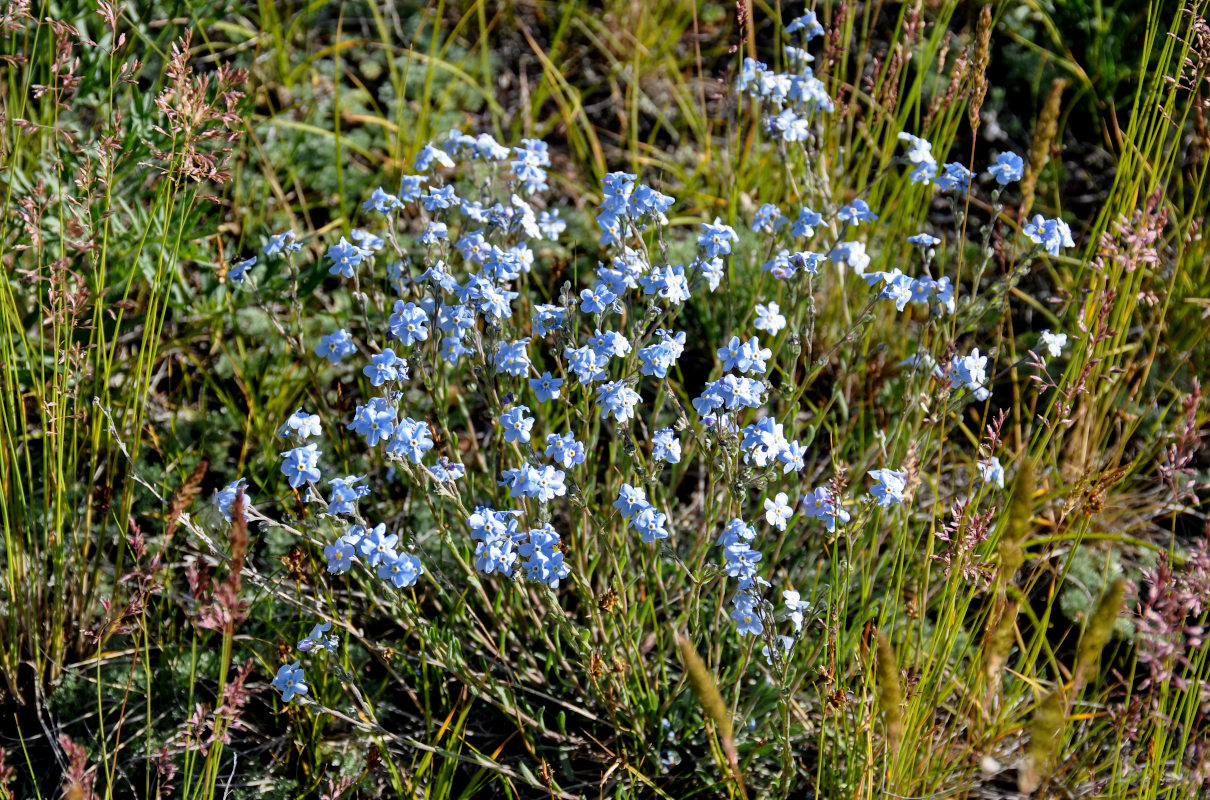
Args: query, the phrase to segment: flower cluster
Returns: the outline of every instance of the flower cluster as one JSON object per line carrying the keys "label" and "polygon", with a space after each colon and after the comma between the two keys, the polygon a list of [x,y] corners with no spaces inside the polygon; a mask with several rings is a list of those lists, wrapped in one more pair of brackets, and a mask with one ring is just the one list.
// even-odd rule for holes
{"label": "flower cluster", "polygon": [[[325,525],[323,554],[332,577],[358,570],[389,591],[417,586],[431,562],[424,533],[388,532],[386,522],[372,523],[376,466],[387,464],[444,520],[453,519],[454,545],[473,555],[459,561],[495,582],[526,581],[556,590],[567,579],[590,581],[574,548],[598,546],[580,525],[615,522],[628,547],[644,546],[653,557],[689,551],[694,545],[670,480],[697,462],[730,493],[711,574],[733,580],[729,615],[740,635],[765,636],[764,654],[771,664],[789,655],[811,605],[791,588],[781,587],[782,613],[768,599],[775,574],[762,552],[775,553],[809,524],[834,537],[859,515],[906,514],[918,480],[914,467],[871,469],[868,497],[846,493],[840,479],[813,487],[804,475],[813,455],[796,392],[802,309],[835,283],[874,288],[871,307],[889,299],[898,313],[915,304],[929,318],[959,318],[960,287],[936,258],[939,237],[923,231],[907,239],[920,263],[884,269],[904,242],[881,242],[872,196],[808,194],[758,206],[744,236],[719,215],[696,226],[680,264],[670,258],[671,214],[677,202],[626,171],[605,174],[596,211],[596,269],[581,269],[562,287],[548,285],[544,255],[567,229],[557,209],[548,207],[550,152],[544,141],[524,138],[517,147],[456,131],[420,149],[395,193],[379,186],[361,205],[368,221],[320,247],[331,283],[347,287],[361,314],[326,326],[312,346],[314,369],[341,382],[342,418],[295,410],[277,431],[295,446],[281,451],[280,472]],[[834,103],[812,69],[808,45],[824,32],[812,12],[786,26],[785,74],[746,58],[737,83],[779,143],[809,144]],[[700,390],[685,391],[687,334],[677,321],[687,303],[715,291],[737,261],[753,266],[757,302],[729,310],[727,329],[705,348],[693,345]],[[990,398],[989,355],[935,338],[908,362],[960,401]],[[929,141],[904,132],[909,181],[958,196],[974,190],[975,172],[958,162],[939,164]],[[1074,244],[1065,222],[1036,217],[1021,232],[1052,255]],[[1022,158],[1003,152],[982,179],[997,192],[1023,176]],[[359,448],[354,474],[338,476],[322,463],[338,439]],[[273,683],[286,700],[309,692],[298,661],[281,670]],[[317,626],[297,647],[305,655],[338,647],[327,627]],[[290,257],[301,246],[292,231],[271,236],[264,257]],[[990,452],[977,463],[984,483],[1004,487],[1004,469]],[[220,491],[214,505],[227,518],[242,479]],[[1045,330],[1040,340],[1052,356],[1060,355],[1067,337]],[[460,429],[445,409],[467,405]],[[777,621],[788,620],[795,636],[777,634]]]}

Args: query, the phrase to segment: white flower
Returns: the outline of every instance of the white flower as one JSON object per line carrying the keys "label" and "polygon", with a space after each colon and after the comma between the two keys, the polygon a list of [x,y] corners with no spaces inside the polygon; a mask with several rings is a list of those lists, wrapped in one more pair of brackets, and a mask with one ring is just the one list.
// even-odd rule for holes
{"label": "white flower", "polygon": [[1048,329],[1041,332],[1040,337],[1042,342],[1046,347],[1048,352],[1051,357],[1059,357],[1062,353],[1062,348],[1066,345],[1068,337],[1063,333],[1054,334]]}
{"label": "white flower", "polygon": [[788,518],[793,514],[793,508],[787,504],[788,498],[785,492],[779,492],[773,500],[767,499],[763,502],[766,512],[765,517],[768,523],[782,531],[786,530]]}

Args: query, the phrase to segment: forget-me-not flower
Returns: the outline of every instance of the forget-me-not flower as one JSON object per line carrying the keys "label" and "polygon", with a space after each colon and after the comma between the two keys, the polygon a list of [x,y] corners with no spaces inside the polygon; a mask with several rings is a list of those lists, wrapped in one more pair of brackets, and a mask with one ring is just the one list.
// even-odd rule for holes
{"label": "forget-me-not flower", "polygon": [[271,685],[282,695],[283,702],[289,702],[296,696],[306,696],[309,690],[305,682],[305,675],[298,660],[291,664],[280,667]]}

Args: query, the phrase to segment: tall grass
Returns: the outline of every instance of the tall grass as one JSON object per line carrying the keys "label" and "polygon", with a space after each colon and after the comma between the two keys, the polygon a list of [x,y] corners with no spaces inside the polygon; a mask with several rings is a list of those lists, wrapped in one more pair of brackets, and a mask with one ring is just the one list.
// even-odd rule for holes
{"label": "tall grass", "polygon": [[[1096,787],[1107,797],[1173,797],[1194,791],[1206,722],[1197,688],[1209,678],[1204,644],[1167,666],[1177,683],[1150,686],[1139,640],[1110,636],[1121,611],[1155,606],[1147,591],[1180,586],[1201,494],[1170,496],[1159,482],[1174,433],[1205,427],[1205,409],[1184,406],[1204,355],[1205,215],[1205,140],[1205,3],[1148,5],[1135,97],[1108,134],[1114,165],[1105,198],[1068,255],[1034,262],[1013,234],[1030,213],[1053,213],[1069,163],[1060,153],[1072,98],[1061,91],[1017,120],[1040,150],[1025,195],[944,203],[906,179],[895,134],[909,130],[973,169],[987,162],[982,92],[995,88],[1007,7],[992,7],[982,23],[962,5],[819,4],[829,34],[816,68],[838,105],[809,151],[769,140],[750,105],[730,90],[748,49],[777,66],[780,5],[755,3],[744,29],[728,4],[477,3],[203,6],[103,18],[86,5],[37,9],[3,28],[3,237],[0,252],[3,600],[0,604],[0,696],[25,748],[0,740],[25,792],[215,798],[229,785],[293,795],[516,796],[976,796],[991,781],[1022,791]],[[872,511],[837,536],[803,528],[774,540],[766,558],[813,604],[807,637],[787,662],[766,666],[754,639],[737,643],[722,603],[712,534],[759,485],[731,453],[712,453],[713,474],[672,468],[665,498],[698,498],[678,523],[695,544],[675,553],[652,551],[586,505],[569,507],[570,590],[505,587],[474,573],[449,500],[399,489],[384,506],[434,557],[432,585],[401,602],[372,581],[326,582],[317,544],[331,532],[277,478],[277,427],[299,404],[337,421],[353,407],[279,328],[309,344],[357,304],[333,289],[315,255],[357,223],[360,203],[377,184],[390,188],[423,145],[452,127],[556,141],[555,191],[581,210],[570,221],[574,244],[546,253],[532,290],[552,300],[596,265],[590,212],[602,174],[626,168],[679,198],[671,229],[687,235],[715,215],[744,230],[759,203],[839,205],[860,196],[881,213],[872,269],[891,269],[910,257],[905,238],[931,225],[946,239],[935,265],[970,291],[953,319],[922,321],[920,347],[967,340],[996,348],[994,398],[967,408],[911,402],[893,419],[884,409],[903,398],[929,398],[929,374],[894,367],[914,352],[901,315],[866,303],[860,282],[817,296],[783,288],[759,269],[768,248],[745,233],[721,301],[695,298],[683,318],[702,343],[741,326],[754,301],[777,299],[792,323],[773,345],[786,398],[801,406],[786,429],[811,449],[810,484],[861,480],[866,468],[916,464],[918,514]],[[341,628],[342,650],[312,687],[315,709],[277,705],[264,685],[318,609]],[[439,374],[424,385],[436,431],[485,472],[500,454],[480,450],[474,427],[500,406]],[[287,272],[265,273],[254,301],[229,290],[218,277],[276,230],[300,229],[307,246]],[[279,523],[229,528],[194,501],[243,474],[254,502],[285,497]],[[171,123],[200,74],[227,63],[248,67],[236,116],[227,117],[214,80],[199,99],[198,118]],[[1028,352],[1045,326],[1081,335],[1060,373],[1035,387]],[[1016,483],[1002,496],[973,488],[978,448],[994,439],[1012,456]],[[631,463],[633,444],[608,438],[588,403],[566,409],[615,465]],[[683,373],[656,406],[686,409],[702,377]],[[614,497],[625,477],[617,468],[589,477],[581,493]],[[334,460],[351,474],[364,465],[354,443],[333,430]],[[1099,89],[1068,52],[1055,62],[1087,92]],[[499,498],[493,478],[470,471],[470,494]],[[221,176],[195,158],[232,148]],[[708,372],[714,349],[691,342],[690,356]],[[89,744],[78,763],[60,733]],[[708,445],[687,440],[686,464]]]}

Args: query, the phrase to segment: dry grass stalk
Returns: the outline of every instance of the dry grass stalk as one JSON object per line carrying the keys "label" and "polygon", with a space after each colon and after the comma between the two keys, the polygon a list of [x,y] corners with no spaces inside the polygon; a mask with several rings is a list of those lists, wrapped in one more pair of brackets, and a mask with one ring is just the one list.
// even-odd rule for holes
{"label": "dry grass stalk", "polygon": [[901,706],[902,702],[902,691],[899,678],[899,671],[894,651],[887,635],[880,631],[877,635],[877,673],[880,708],[884,716],[889,754],[897,753],[902,738],[903,726]]}
{"label": "dry grass stalk", "polygon": [[998,687],[1010,651],[1015,640],[1016,626],[1016,619],[1019,609],[1019,600],[1001,599],[998,604],[1000,609],[998,616],[994,618],[992,631],[985,648],[984,659],[984,674],[986,679],[985,712],[989,707]]}
{"label": "dry grass stalk", "polygon": [[1090,620],[1079,645],[1075,670],[1073,674],[1073,695],[1083,686],[1091,672],[1095,669],[1102,650],[1112,635],[1118,615],[1122,607],[1126,584],[1125,579],[1119,577],[1107,589]]}
{"label": "dry grass stalk", "polygon": [[970,104],[968,110],[968,121],[973,132],[977,132],[980,124],[980,114],[988,86],[987,71],[990,59],[990,41],[992,26],[991,4],[982,6],[977,26],[976,42],[972,67],[973,84]]}
{"label": "dry grass stalk", "polygon": [[1031,528],[1035,487],[1035,479],[1032,461],[1027,459],[1022,463],[1009,505],[1009,521],[999,543],[999,551],[1001,562],[999,581],[1002,589],[1013,577],[1023,562],[1023,543]]}
{"label": "dry grass stalk", "polygon": [[691,640],[678,632],[676,639],[688,682],[696,698],[709,718],[715,723],[721,743],[727,756],[742,797],[747,798],[746,792],[739,768],[738,757],[733,738],[733,724],[728,710],[712,674],[696,651]]}
{"label": "dry grass stalk", "polygon": [[1050,691],[1037,707],[1030,725],[1030,735],[1026,757],[1018,776],[1018,788],[1023,796],[1030,796],[1049,775],[1055,762],[1054,757],[1058,748],[1066,717],[1066,704],[1064,690],[1060,687]]}

